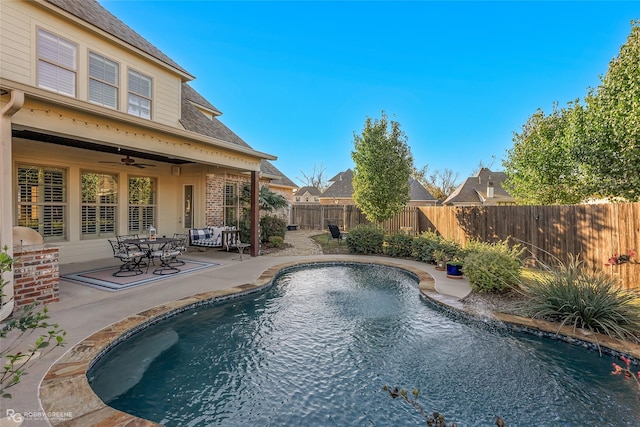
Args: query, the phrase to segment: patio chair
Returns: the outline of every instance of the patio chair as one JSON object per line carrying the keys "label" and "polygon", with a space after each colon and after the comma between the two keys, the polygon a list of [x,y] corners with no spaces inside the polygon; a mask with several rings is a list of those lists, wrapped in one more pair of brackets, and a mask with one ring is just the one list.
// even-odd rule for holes
{"label": "patio chair", "polygon": [[145,251],[129,246],[126,244],[112,239],[108,239],[113,251],[113,256],[118,259],[123,263],[118,271],[112,274],[116,277],[125,277],[143,274],[143,272],[140,267],[140,262],[148,255]]}
{"label": "patio chair", "polygon": [[327,243],[329,243],[331,239],[337,239],[339,246],[341,241],[345,239],[345,238],[348,233],[344,232],[341,232],[337,225],[329,224],[328,225],[329,233]]}
{"label": "patio chair", "polygon": [[187,247],[189,236],[186,234],[182,234],[174,233],[173,238],[175,240],[168,245],[170,250],[180,252],[172,257],[168,262],[171,265],[185,265],[184,261],[177,258],[177,256],[181,255],[187,251],[188,247]]}
{"label": "patio chair", "polygon": [[[160,262],[160,265],[153,270],[153,274],[163,275],[168,274],[174,274],[180,272],[180,269],[171,264],[171,260],[178,260],[175,258],[181,254],[181,252],[175,249],[172,249],[168,244],[164,248],[152,251],[149,255],[151,262],[155,267],[155,262],[152,261],[157,258]],[[147,272],[149,271],[149,267],[147,267]]]}

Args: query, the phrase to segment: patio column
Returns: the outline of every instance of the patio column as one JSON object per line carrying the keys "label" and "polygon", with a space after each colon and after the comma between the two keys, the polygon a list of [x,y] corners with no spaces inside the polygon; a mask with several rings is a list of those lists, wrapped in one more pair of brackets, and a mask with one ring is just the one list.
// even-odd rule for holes
{"label": "patio column", "polygon": [[251,256],[255,257],[259,255],[259,219],[260,221],[259,212],[259,171],[251,171],[251,196],[250,219],[251,228],[250,232],[251,240],[250,242],[251,246]]}
{"label": "patio column", "polygon": [[[12,147],[12,116],[24,106],[24,92],[11,90],[10,101],[0,109],[1,116],[0,123],[0,194],[3,194],[0,198],[0,249],[7,245],[9,256],[13,257],[13,214],[14,210],[13,205],[13,190]],[[14,304],[13,270],[2,274],[2,279],[7,283],[3,289],[3,294],[0,309],[0,320],[4,319],[12,313]]]}

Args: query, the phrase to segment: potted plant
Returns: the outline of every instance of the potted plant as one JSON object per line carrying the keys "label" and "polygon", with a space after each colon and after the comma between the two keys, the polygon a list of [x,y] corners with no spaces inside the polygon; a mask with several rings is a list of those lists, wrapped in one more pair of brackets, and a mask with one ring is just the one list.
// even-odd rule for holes
{"label": "potted plant", "polygon": [[449,261],[446,263],[447,269],[447,277],[450,278],[457,279],[461,279],[463,275],[462,268],[462,262],[457,260],[451,260],[453,261]]}
{"label": "potted plant", "polygon": [[435,260],[436,264],[436,270],[443,271],[447,270],[446,269],[446,264],[449,259],[449,257],[445,250],[441,249],[438,249],[433,252],[433,256]]}

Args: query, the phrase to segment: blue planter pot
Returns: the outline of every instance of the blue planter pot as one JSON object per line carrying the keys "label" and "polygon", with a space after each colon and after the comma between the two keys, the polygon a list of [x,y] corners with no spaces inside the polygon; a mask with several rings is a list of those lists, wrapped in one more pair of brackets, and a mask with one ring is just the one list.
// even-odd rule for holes
{"label": "blue planter pot", "polygon": [[462,265],[454,264],[447,263],[447,276],[451,278],[462,278],[463,275],[462,270]]}

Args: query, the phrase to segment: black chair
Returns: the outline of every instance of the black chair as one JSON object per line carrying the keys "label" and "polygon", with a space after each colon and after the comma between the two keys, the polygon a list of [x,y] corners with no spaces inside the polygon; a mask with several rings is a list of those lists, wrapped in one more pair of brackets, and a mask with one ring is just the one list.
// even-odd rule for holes
{"label": "black chair", "polygon": [[187,251],[187,248],[189,236],[186,234],[182,234],[174,233],[173,237],[174,241],[168,244],[169,248],[172,252],[174,254],[168,262],[168,264],[173,265],[185,265],[184,261],[177,258],[177,256],[181,255]]}
{"label": "black chair", "polygon": [[339,246],[341,241],[345,239],[348,233],[344,232],[341,232],[337,225],[329,224],[328,227],[330,233],[329,234],[327,243],[329,243],[331,239],[337,239]]}
{"label": "black chair", "polygon": [[108,241],[112,248],[114,257],[123,262],[119,270],[112,275],[116,277],[126,277],[144,274],[140,267],[141,261],[147,256],[146,252],[130,246],[116,240],[108,239]]}

